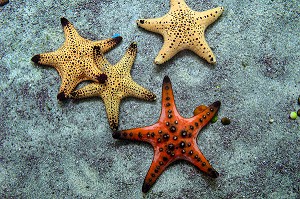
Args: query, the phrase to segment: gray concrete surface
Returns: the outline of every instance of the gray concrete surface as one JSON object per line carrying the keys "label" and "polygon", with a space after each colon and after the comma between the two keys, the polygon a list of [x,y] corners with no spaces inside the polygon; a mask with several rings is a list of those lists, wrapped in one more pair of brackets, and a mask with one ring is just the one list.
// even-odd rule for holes
{"label": "gray concrete surface", "polygon": [[[300,107],[297,103],[300,87],[299,2],[295,0],[287,1],[280,0],[222,1],[186,0],[187,4],[194,10],[201,11],[224,5],[225,10],[219,20],[207,29],[206,38],[217,58],[217,63],[214,67],[189,51],[181,52],[165,65],[157,66],[152,62],[163,44],[162,36],[138,28],[135,23],[135,19],[160,17],[169,10],[169,0],[140,1],[136,0],[62,1],[51,0],[43,1],[12,1],[0,8],[0,146],[0,198],[7,198],[203,198],[300,198],[300,192],[300,151],[299,118],[293,121],[288,118],[290,111],[297,111]],[[176,103],[180,113],[186,117],[190,117],[195,107],[201,104],[209,104],[217,100],[222,102],[219,119],[225,116],[231,118],[231,124],[225,127],[221,124],[220,119],[203,130],[198,136],[198,146],[220,175],[218,179],[210,179],[184,160],[171,165],[161,176],[148,194],[142,194],[141,187],[153,156],[152,148],[149,144],[114,140],[108,125],[103,102],[98,98],[73,102],[59,103],[56,98],[60,84],[60,77],[54,68],[34,65],[30,60],[33,55],[44,52],[56,50],[65,41],[60,22],[60,17],[65,17],[72,22],[82,36],[92,40],[104,39],[118,33],[123,37],[122,43],[106,55],[108,60],[115,63],[121,58],[132,41],[136,41],[138,45],[138,55],[131,73],[135,81],[157,94],[157,102],[147,102],[129,98],[121,102],[119,130],[144,126],[155,123],[159,116],[161,107],[161,86],[164,75],[169,75],[173,84]]]}

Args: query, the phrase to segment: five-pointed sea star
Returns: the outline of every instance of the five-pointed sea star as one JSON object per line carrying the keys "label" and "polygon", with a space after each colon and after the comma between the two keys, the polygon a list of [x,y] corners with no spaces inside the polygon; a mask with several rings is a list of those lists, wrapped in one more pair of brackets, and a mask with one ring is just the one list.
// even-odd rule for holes
{"label": "five-pointed sea star", "polygon": [[218,172],[214,170],[198,148],[196,141],[197,136],[199,132],[213,117],[217,112],[220,106],[220,101],[216,101],[208,107],[197,108],[197,112],[198,114],[191,118],[184,118],[178,113],[176,108],[172,89],[170,79],[166,76],[163,81],[162,96],[162,108],[160,118],[156,124],[146,127],[114,132],[113,137],[117,139],[122,139],[142,141],[150,143],[154,149],[154,157],[151,165],[143,184],[142,191],[147,193],[151,187],[169,164],[179,159],[183,159],[189,161],[205,173],[214,178],[218,177]]}
{"label": "five-pointed sea star", "polygon": [[131,68],[134,62],[136,56],[137,50],[137,46],[134,41],[130,46],[126,53],[123,57],[116,65],[112,65],[106,60],[101,51],[99,47],[94,47],[94,60],[96,64],[104,73],[107,77],[107,81],[103,84],[97,83],[96,82],[89,84],[81,89],[75,91],[70,94],[70,97],[75,99],[82,98],[98,96],[102,98],[104,102],[108,119],[110,126],[113,130],[117,130],[118,126],[119,108],[120,103],[122,98],[130,96],[146,100],[156,100],[156,95],[134,82],[130,74]]}
{"label": "five-pointed sea star", "polygon": [[182,50],[187,49],[191,50],[197,54],[198,56],[202,57],[210,63],[215,63],[216,61],[215,57],[212,51],[207,43],[205,39],[204,33],[206,28],[212,23],[221,15],[223,11],[223,7],[219,7],[209,10],[202,12],[197,12],[190,9],[187,5],[184,0],[170,0],[171,7],[169,12],[162,17],[153,19],[141,19],[137,20],[137,25],[145,29],[162,35],[164,39],[164,44],[158,55],[155,59],[155,64],[161,64],[167,61],[172,58],[175,54]]}
{"label": "five-pointed sea star", "polygon": [[101,47],[102,52],[106,52],[121,42],[122,38],[120,36],[98,41],[92,41],[82,38],[78,33],[70,22],[65,18],[61,18],[61,23],[63,27],[66,39],[64,44],[57,50],[53,52],[46,53],[40,54],[33,56],[31,60],[36,63],[55,67],[61,77],[62,81],[59,93],[56,97],[60,100],[64,100],[68,98],[71,91],[81,82],[85,80],[90,80],[97,81],[101,83],[104,83],[106,77],[102,75],[102,71],[94,64],[93,57],[93,47],[97,46]]}

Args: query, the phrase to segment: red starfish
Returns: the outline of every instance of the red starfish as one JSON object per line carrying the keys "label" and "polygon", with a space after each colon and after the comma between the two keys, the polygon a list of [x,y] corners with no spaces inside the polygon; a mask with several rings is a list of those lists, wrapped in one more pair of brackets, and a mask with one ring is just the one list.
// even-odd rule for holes
{"label": "red starfish", "polygon": [[216,170],[214,170],[197,146],[196,139],[200,130],[209,123],[209,122],[217,112],[220,106],[220,101],[216,101],[208,107],[204,108],[198,109],[199,113],[191,118],[183,118],[178,112],[175,105],[173,92],[170,80],[166,75],[163,81],[162,96],[162,108],[160,118],[156,124],[147,127],[130,129],[130,130],[117,131],[113,133],[113,137],[117,139],[122,139],[142,141],[150,143],[154,149],[154,157],[151,165],[143,184],[142,190],[144,193],[148,192],[151,187],[166,168],[170,164],[175,161],[181,159],[189,161],[206,174],[213,178],[217,178],[219,174]]}

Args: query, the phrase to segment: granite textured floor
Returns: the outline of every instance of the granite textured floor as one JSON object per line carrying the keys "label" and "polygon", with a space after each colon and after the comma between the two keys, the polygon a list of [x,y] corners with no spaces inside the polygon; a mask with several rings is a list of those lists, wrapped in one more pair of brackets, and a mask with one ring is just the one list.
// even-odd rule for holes
{"label": "granite textured floor", "polygon": [[[187,0],[186,3],[194,10],[201,11],[224,5],[225,10],[220,18],[206,30],[206,37],[217,58],[217,64],[213,66],[189,51],[181,52],[168,62],[158,67],[153,62],[163,43],[162,36],[139,29],[134,21],[140,18],[151,18],[163,16],[169,9],[169,0],[140,1],[136,0],[60,1],[56,0],[38,1],[12,1],[0,8],[0,198],[300,198],[300,119],[292,120],[288,118],[290,111],[297,111],[300,107],[297,103],[300,87],[300,41],[300,11],[299,2],[295,0],[287,1],[282,0],[220,1]],[[87,100],[59,103],[56,98],[60,84],[59,75],[54,68],[35,65],[30,60],[33,55],[44,52],[56,50],[65,41],[60,22],[60,17],[65,17],[71,21],[83,37],[93,40],[108,38],[117,33],[123,37],[123,42],[105,56],[110,62],[115,63],[121,58],[132,41],[136,41],[138,45],[138,54],[131,73],[134,80],[155,93],[158,99],[154,102],[147,102],[129,98],[121,102],[119,130],[154,124],[159,117],[161,106],[161,86],[164,75],[169,75],[172,82],[178,111],[185,117],[190,117],[195,107],[201,104],[209,104],[217,100],[222,102],[219,117],[229,117],[232,123],[226,127],[221,124],[220,119],[203,130],[198,137],[198,146],[220,175],[218,179],[212,179],[203,174],[196,168],[185,161],[181,161],[171,165],[160,177],[149,193],[143,195],[141,190],[142,184],[153,157],[152,147],[147,144],[113,140],[107,120],[103,102],[97,98]]]}

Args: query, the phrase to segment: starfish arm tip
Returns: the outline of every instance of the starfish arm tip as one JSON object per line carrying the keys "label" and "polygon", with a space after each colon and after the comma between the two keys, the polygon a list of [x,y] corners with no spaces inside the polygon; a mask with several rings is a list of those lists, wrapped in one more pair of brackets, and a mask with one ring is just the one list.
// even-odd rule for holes
{"label": "starfish arm tip", "polygon": [[156,95],[154,93],[150,92],[149,94],[146,94],[145,99],[149,101],[155,101],[156,99]]}
{"label": "starfish arm tip", "polygon": [[122,134],[118,131],[114,131],[112,134],[112,137],[115,139],[119,139],[121,135]]}
{"label": "starfish arm tip", "polygon": [[68,99],[68,96],[67,98],[64,92],[60,92],[57,96],[57,99],[60,101],[64,101]]}
{"label": "starfish arm tip", "polygon": [[140,26],[142,24],[144,24],[145,20],[143,19],[140,19],[136,20],[137,25]]}
{"label": "starfish arm tip", "polygon": [[158,58],[157,57],[154,61],[155,64],[158,65],[163,64],[165,61],[162,60]]}
{"label": "starfish arm tip", "polygon": [[65,17],[62,17],[61,19],[61,23],[63,27],[64,27],[70,23]]}
{"label": "starfish arm tip", "polygon": [[115,43],[117,43],[117,44],[121,42],[123,38],[118,34],[116,34],[111,37],[114,39]]}
{"label": "starfish arm tip", "polygon": [[34,55],[31,59],[32,62],[37,63],[40,61],[40,54],[36,54],[38,55]]}
{"label": "starfish arm tip", "polygon": [[211,105],[217,108],[219,108],[221,106],[221,102],[219,101],[217,101],[215,102]]}
{"label": "starfish arm tip", "polygon": [[213,178],[218,178],[219,174],[216,170],[213,169],[209,171],[208,175]]}
{"label": "starfish arm tip", "polygon": [[115,132],[117,132],[118,128],[118,120],[117,122],[113,121],[110,121],[109,124],[110,124],[110,128]]}
{"label": "starfish arm tip", "polygon": [[150,190],[151,186],[151,185],[144,182],[143,186],[142,187],[142,192],[145,193],[146,193]]}
{"label": "starfish arm tip", "polygon": [[171,82],[170,78],[166,75],[163,80],[163,83],[170,83]]}
{"label": "starfish arm tip", "polygon": [[130,46],[130,48],[137,48],[137,43],[136,42],[132,42]]}

